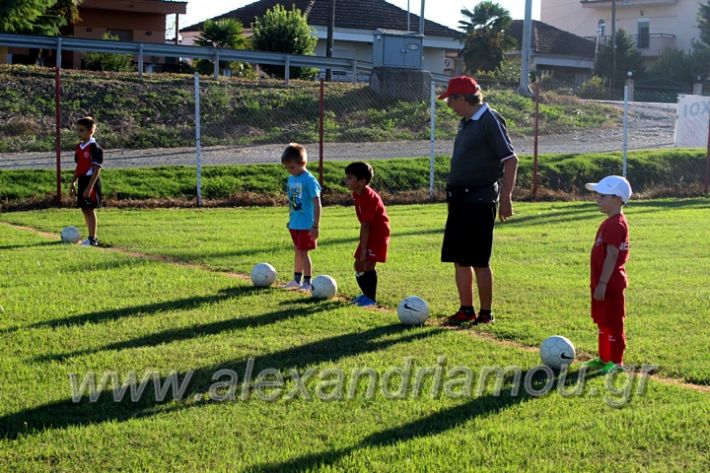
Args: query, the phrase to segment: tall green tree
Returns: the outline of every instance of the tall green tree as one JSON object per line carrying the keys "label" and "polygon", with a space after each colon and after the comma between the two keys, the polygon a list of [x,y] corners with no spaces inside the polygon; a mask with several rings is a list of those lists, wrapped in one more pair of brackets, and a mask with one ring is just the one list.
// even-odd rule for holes
{"label": "tall green tree", "polygon": [[459,21],[459,27],[462,31],[461,39],[463,46],[462,55],[467,71],[471,73],[482,71],[495,71],[503,63],[505,51],[515,48],[518,43],[508,33],[509,29],[512,24],[512,18],[507,10],[499,4],[491,1],[483,1],[475,6],[473,11],[463,8],[460,13],[466,18]]}
{"label": "tall green tree", "polygon": [[697,15],[697,19],[698,25],[700,32],[700,41],[706,46],[710,47],[710,0],[706,0],[705,4],[700,4],[699,10]]}
{"label": "tall green tree", "polygon": [[62,27],[77,22],[79,18],[78,8],[83,0],[1,0],[0,5],[0,31],[8,33],[28,33],[52,36],[58,35]]}
{"label": "tall green tree", "polygon": [[[646,74],[646,69],[641,54],[638,50],[634,40],[625,30],[621,29],[616,32],[616,69],[613,82],[616,86],[623,85],[627,77],[627,72],[631,71],[633,75],[634,79],[642,79]],[[611,44],[600,47],[595,66],[595,74],[603,78],[608,82],[612,75],[613,63],[613,50]]]}
{"label": "tall green tree", "polygon": [[649,77],[653,79],[661,79],[670,81],[689,86],[695,81],[697,73],[696,69],[697,65],[693,54],[686,54],[684,51],[670,48],[665,50],[657,60],[649,68]]}
{"label": "tall green tree", "polygon": [[[83,0],[1,0],[0,5],[0,32],[9,33],[22,33],[49,36],[55,36],[60,34],[61,28],[80,21],[78,9]],[[39,49],[33,49],[30,53],[31,60],[35,63],[43,52]],[[4,62],[8,48],[0,48],[0,62]]]}
{"label": "tall green tree", "polygon": [[[256,50],[286,53],[290,54],[311,55],[315,52],[317,40],[308,24],[307,19],[303,13],[294,6],[291,10],[286,10],[282,5],[278,5],[267,11],[262,17],[255,20],[253,27],[252,45]],[[299,68],[293,67],[289,76],[296,78],[312,78],[318,71],[310,68]],[[284,66],[269,66],[265,65],[261,67],[266,73],[279,77],[284,77]]]}
{"label": "tall green tree", "polygon": [[698,76],[703,80],[710,75],[710,0],[700,5],[697,17],[697,22],[700,33],[700,40],[695,42],[692,55],[693,57],[695,79],[697,80]]}
{"label": "tall green tree", "polygon": [[[247,43],[241,22],[233,19],[223,19],[214,21],[210,20],[205,21],[202,33],[196,40],[195,43],[201,46],[218,48],[239,49],[244,49]],[[210,74],[213,70],[214,61],[202,59],[197,62],[197,70],[203,74]],[[228,67],[235,71],[240,71],[244,67],[239,63],[230,64],[228,61],[220,61],[220,68],[223,69]]]}

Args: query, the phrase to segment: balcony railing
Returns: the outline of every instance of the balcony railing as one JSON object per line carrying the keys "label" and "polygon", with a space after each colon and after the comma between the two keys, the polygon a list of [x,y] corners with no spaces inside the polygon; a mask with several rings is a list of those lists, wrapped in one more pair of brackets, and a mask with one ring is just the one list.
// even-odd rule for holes
{"label": "balcony railing", "polygon": [[[678,3],[678,0],[617,0],[616,4],[617,8],[634,7],[661,6],[674,5]],[[593,8],[611,8],[612,3],[611,0],[580,0],[582,7]]]}
{"label": "balcony railing", "polygon": [[[637,35],[633,35],[634,43],[641,54],[645,57],[658,57],[667,49],[676,49],[676,36],[672,34],[660,33],[653,33],[649,35],[640,37]],[[611,36],[609,35],[598,36],[599,46],[611,44]],[[593,41],[597,40],[597,37],[586,37],[586,38]]]}

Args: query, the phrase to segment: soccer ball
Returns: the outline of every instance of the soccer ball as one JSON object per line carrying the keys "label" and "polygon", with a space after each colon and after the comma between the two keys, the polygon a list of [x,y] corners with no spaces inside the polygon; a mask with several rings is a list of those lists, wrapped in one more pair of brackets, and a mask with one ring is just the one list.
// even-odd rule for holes
{"label": "soccer ball", "polygon": [[330,299],[336,296],[337,292],[337,284],[334,278],[330,276],[324,275],[320,275],[313,279],[311,283],[313,287],[312,292],[312,297],[319,299]]}
{"label": "soccer ball", "polygon": [[268,287],[272,285],[276,279],[277,273],[274,267],[267,263],[257,263],[253,268],[251,274],[251,279],[254,286],[259,287]]}
{"label": "soccer ball", "polygon": [[80,232],[75,226],[69,226],[62,229],[60,234],[62,242],[67,243],[76,243],[80,240],[81,236]]}
{"label": "soccer ball", "polygon": [[403,324],[408,325],[421,325],[428,319],[429,313],[429,304],[421,298],[416,296],[408,296],[399,303],[397,310],[398,317]]}
{"label": "soccer ball", "polygon": [[575,358],[575,348],[571,341],[563,336],[556,335],[548,338],[543,341],[540,347],[540,355],[542,363],[554,369],[559,369],[572,363]]}

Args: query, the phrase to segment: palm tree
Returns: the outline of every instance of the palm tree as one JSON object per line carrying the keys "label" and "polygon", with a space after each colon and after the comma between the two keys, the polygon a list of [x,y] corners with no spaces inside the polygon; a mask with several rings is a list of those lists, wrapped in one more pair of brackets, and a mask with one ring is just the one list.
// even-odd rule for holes
{"label": "palm tree", "polygon": [[464,8],[461,12],[465,19],[459,21],[459,27],[462,31],[461,40],[464,45],[462,55],[467,71],[473,73],[480,71],[492,71],[497,69],[504,60],[504,52],[517,46],[515,39],[508,35],[508,31],[512,23],[512,18],[507,10],[499,4],[491,1],[485,1],[476,5],[472,11]]}
{"label": "palm tree", "polygon": [[[197,45],[207,47],[237,49],[243,49],[246,45],[246,38],[244,37],[242,24],[238,21],[233,19],[214,20],[205,20],[203,31],[195,41]],[[197,67],[200,72],[206,74],[210,72],[213,66],[212,61],[206,60],[198,60]],[[229,64],[225,61],[220,61],[220,68],[226,68]],[[241,67],[235,64],[231,66]]]}

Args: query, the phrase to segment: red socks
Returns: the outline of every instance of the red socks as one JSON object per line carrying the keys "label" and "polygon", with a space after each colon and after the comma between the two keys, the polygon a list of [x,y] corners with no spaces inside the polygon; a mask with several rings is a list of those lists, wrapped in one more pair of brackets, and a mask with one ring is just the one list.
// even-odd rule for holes
{"label": "red socks", "polygon": [[619,332],[613,332],[609,333],[608,338],[610,349],[610,358],[614,363],[619,364],[623,364],[623,356],[626,345],[626,339],[625,335],[623,331]]}
{"label": "red socks", "polygon": [[598,337],[598,346],[600,359],[605,362],[612,361],[617,364],[623,364],[623,356],[626,346],[626,339],[624,331],[617,331],[607,328],[600,327]]}
{"label": "red socks", "polygon": [[605,363],[611,360],[611,351],[608,334],[605,329],[600,327],[598,335],[598,348],[599,358]]}

